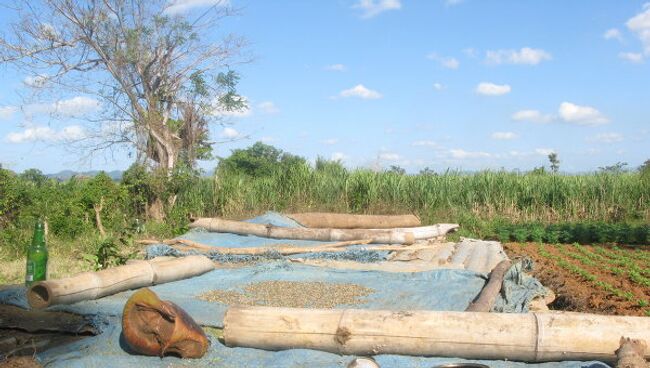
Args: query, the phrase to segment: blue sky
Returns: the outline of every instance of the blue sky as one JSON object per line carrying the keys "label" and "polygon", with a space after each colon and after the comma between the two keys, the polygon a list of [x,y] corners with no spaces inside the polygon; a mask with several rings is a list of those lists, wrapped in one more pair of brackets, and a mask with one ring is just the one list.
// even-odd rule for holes
{"label": "blue sky", "polygon": [[[214,140],[237,138],[235,142],[215,146],[215,154],[226,157],[233,148],[244,147],[260,140],[311,159],[320,156],[342,160],[347,166],[380,168],[398,164],[413,173],[426,166],[438,170],[500,168],[528,170],[547,163],[547,153],[557,151],[563,172],[581,172],[622,161],[634,168],[650,157],[650,2],[610,0],[554,1],[400,0],[256,1],[231,0],[231,5],[242,8],[241,16],[225,21],[222,30],[245,36],[250,43],[248,51],[255,56],[254,62],[236,67],[242,77],[238,91],[249,100],[250,111],[229,118],[230,127],[213,126]],[[27,76],[0,66],[0,164],[19,172],[32,166],[49,173],[61,170],[124,169],[132,162],[125,152],[88,156],[69,149],[65,138],[83,135],[84,122],[65,112],[97,109],[97,102],[86,96],[67,96],[60,101],[48,100],[21,106]],[[213,0],[176,0],[190,16]],[[38,116],[54,109],[60,113],[59,120]],[[9,25],[8,14],[0,17],[3,30]],[[200,163],[210,171],[217,162]]]}

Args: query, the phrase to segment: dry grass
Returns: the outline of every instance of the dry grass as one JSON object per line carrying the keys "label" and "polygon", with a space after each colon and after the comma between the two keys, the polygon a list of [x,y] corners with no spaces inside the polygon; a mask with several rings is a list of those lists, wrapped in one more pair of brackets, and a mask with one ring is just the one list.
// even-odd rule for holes
{"label": "dry grass", "polygon": [[[68,249],[57,250],[51,248],[48,263],[48,279],[56,279],[66,277],[80,272],[94,270],[91,264],[83,260],[79,256],[71,254]],[[0,284],[19,284],[24,283],[26,263],[26,259],[10,260],[1,259],[0,262]]]}

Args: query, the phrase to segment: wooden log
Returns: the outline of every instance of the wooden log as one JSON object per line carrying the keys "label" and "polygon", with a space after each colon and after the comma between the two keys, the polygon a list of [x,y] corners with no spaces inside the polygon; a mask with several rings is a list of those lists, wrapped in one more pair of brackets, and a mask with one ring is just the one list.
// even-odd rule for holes
{"label": "wooden log", "polygon": [[[308,253],[331,253],[348,251],[342,247],[335,247],[311,246],[283,246],[277,247],[248,247],[238,248],[210,247],[207,250],[190,247],[188,248],[205,253],[218,252],[223,254],[238,255],[261,255],[270,252],[276,252],[282,255],[288,255]],[[360,250],[377,251],[390,251],[411,250],[434,249],[436,246],[426,245],[414,245],[410,246],[394,245],[378,245],[376,246],[366,246],[356,249]],[[177,244],[171,246],[182,251],[188,250],[187,248]]]}
{"label": "wooden log", "polygon": [[57,304],[70,304],[81,301],[95,299],[127,290],[184,279],[202,274],[214,269],[214,264],[208,257],[197,255],[162,261],[141,261],[96,272],[85,272],[64,279],[43,281],[33,284],[27,292],[27,298],[31,307],[39,309],[48,307]]}
{"label": "wooden log", "polygon": [[243,235],[253,235],[261,237],[284,239],[327,241],[345,241],[365,239],[372,239],[372,243],[389,244],[412,244],[417,240],[431,238],[446,234],[458,228],[458,224],[440,224],[424,227],[389,229],[329,229],[295,228],[279,227],[271,225],[255,224],[246,222],[226,220],[217,218],[197,218],[188,226],[192,228],[203,228],[209,231],[232,233]]}
{"label": "wooden log", "polygon": [[259,253],[263,253],[269,250],[275,250],[281,248],[307,247],[316,248],[331,248],[346,247],[354,245],[363,245],[371,243],[372,239],[365,239],[341,242],[321,244],[313,246],[309,246],[293,244],[273,244],[260,247],[239,248],[235,247],[212,246],[185,239],[171,239],[162,241],[162,243],[173,246],[179,245],[203,252],[212,252],[216,251],[223,252],[231,252],[243,249],[260,249]]}
{"label": "wooden log", "polygon": [[374,229],[403,228],[421,226],[420,219],[416,216],[411,214],[403,215],[362,215],[335,213],[323,213],[314,212],[310,213],[298,213],[285,215],[308,228],[328,228],[351,229]]}
{"label": "wooden log", "polygon": [[502,260],[490,273],[488,281],[480,293],[477,299],[469,305],[466,311],[471,312],[490,312],[502,287],[504,277],[506,273],[510,268],[511,264],[511,260]]}
{"label": "wooden log", "polygon": [[390,354],[536,362],[576,360],[581,361],[598,360],[611,362],[615,360],[620,336],[627,336],[650,343],[650,318],[641,317],[609,316],[574,313],[541,313],[513,314],[466,312],[422,311],[336,310],[257,307],[229,307],[224,320],[224,336],[226,345],[233,347],[247,347],[267,350],[312,349],[347,355],[367,355]]}

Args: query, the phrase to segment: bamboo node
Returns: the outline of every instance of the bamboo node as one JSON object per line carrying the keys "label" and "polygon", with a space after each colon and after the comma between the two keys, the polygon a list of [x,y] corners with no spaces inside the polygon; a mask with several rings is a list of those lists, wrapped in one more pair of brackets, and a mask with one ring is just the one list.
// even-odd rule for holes
{"label": "bamboo node", "polygon": [[351,338],[351,332],[348,328],[344,327],[339,327],[337,330],[334,338],[336,342],[342,346],[344,346]]}

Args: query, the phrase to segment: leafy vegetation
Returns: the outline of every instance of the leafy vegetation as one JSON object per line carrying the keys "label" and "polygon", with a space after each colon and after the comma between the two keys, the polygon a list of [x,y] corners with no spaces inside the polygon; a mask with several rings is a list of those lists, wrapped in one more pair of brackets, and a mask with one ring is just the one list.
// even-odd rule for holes
{"label": "leafy vegetation", "polygon": [[[49,225],[50,236],[76,247],[75,239],[85,239],[84,253],[94,254],[97,243],[107,238],[119,238],[122,231],[139,221],[145,236],[170,237],[186,231],[188,216],[217,216],[241,218],[269,210],[284,211],[331,211],[357,213],[415,213],[427,224],[439,222],[457,222],[461,224],[460,235],[494,239],[537,242],[650,244],[650,188],[643,172],[601,172],[577,175],[491,171],[468,173],[451,171],[436,173],[431,170],[415,175],[407,175],[396,169],[378,172],[363,169],[349,170],[336,161],[317,159],[313,167],[305,159],[261,143],[257,143],[247,149],[235,150],[231,156],[220,160],[215,175],[207,177],[189,166],[178,165],[170,175],[162,176],[136,164],[124,172],[121,182],[114,182],[105,174],[60,181],[48,178],[37,170],[28,170],[20,175],[0,168],[0,257],[11,259],[22,256],[35,218],[44,214]],[[166,206],[155,206],[161,199]],[[638,257],[648,257],[640,252]]]}

